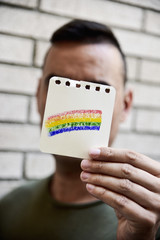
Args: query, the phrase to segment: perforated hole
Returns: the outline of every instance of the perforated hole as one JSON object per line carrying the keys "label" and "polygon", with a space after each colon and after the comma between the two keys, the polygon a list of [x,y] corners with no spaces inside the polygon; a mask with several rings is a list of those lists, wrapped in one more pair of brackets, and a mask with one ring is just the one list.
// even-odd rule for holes
{"label": "perforated hole", "polygon": [[76,88],[80,88],[81,86],[81,84],[76,84]]}
{"label": "perforated hole", "polygon": [[100,87],[98,85],[95,89],[96,91],[100,91]]}
{"label": "perforated hole", "polygon": [[105,91],[107,93],[111,92],[110,91],[110,89],[106,88]]}
{"label": "perforated hole", "polygon": [[57,84],[61,84],[61,81],[60,80],[56,80],[55,83]]}
{"label": "perforated hole", "polygon": [[67,85],[65,86],[70,86],[70,82],[68,81],[67,80],[65,84]]}
{"label": "perforated hole", "polygon": [[90,85],[86,85],[85,87],[88,91],[90,89]]}

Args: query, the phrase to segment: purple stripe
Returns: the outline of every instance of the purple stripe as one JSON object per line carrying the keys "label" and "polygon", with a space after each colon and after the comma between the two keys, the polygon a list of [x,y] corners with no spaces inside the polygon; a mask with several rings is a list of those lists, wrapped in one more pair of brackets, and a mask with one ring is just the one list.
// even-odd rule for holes
{"label": "purple stripe", "polygon": [[53,136],[64,132],[79,131],[80,130],[98,130],[99,131],[100,130],[100,126],[74,126],[76,127],[72,127],[59,129],[55,131],[49,132],[49,136]]}

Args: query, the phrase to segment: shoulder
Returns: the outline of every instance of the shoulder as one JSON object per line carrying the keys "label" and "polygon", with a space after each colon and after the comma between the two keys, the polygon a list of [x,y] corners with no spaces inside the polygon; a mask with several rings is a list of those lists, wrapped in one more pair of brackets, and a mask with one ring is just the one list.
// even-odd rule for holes
{"label": "shoulder", "polygon": [[33,182],[32,180],[32,182],[24,184],[21,186],[13,190],[3,197],[0,201],[0,208],[3,204],[3,206],[8,203],[12,203],[13,201],[13,204],[15,200],[18,201],[16,200],[24,199],[26,195],[29,196],[31,196],[32,192],[37,189],[36,188],[36,187],[39,181],[35,181]]}
{"label": "shoulder", "polygon": [[0,200],[0,216],[7,215],[13,213],[19,212],[23,209],[34,204],[39,199],[41,199],[40,195],[44,195],[44,192],[49,190],[47,189],[48,183],[50,178],[46,178],[41,180],[33,181],[17,188],[5,196]]}
{"label": "shoulder", "polygon": [[49,196],[48,184],[49,186],[50,177],[45,179],[34,181],[17,188],[8,194],[0,200],[0,239],[25,239],[23,235],[25,234],[29,234],[31,229],[35,226],[35,222],[38,222],[39,217],[39,213],[43,207],[45,202],[47,202],[47,193]]}

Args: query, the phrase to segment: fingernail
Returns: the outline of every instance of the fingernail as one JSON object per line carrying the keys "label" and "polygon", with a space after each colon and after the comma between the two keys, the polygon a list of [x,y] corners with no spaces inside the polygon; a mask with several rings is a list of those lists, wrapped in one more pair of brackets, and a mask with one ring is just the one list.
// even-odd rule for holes
{"label": "fingernail", "polygon": [[85,172],[83,172],[81,173],[81,177],[83,180],[87,180],[89,178],[89,174]]}
{"label": "fingernail", "polygon": [[89,161],[87,160],[82,160],[81,165],[83,168],[88,168],[89,166]]}
{"label": "fingernail", "polygon": [[89,154],[93,157],[98,157],[100,154],[100,149],[91,149],[89,152]]}
{"label": "fingernail", "polygon": [[94,185],[90,184],[86,184],[86,186],[87,190],[91,191],[96,187]]}

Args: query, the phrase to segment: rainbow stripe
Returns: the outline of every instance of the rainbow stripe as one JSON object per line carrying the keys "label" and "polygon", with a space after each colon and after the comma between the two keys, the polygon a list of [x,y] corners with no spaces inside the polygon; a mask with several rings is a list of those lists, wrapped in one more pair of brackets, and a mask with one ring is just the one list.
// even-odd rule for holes
{"label": "rainbow stripe", "polygon": [[48,130],[48,134],[49,136],[53,136],[64,132],[68,132],[82,130],[97,130],[99,131],[100,129],[102,117],[102,111],[100,110],[75,110],[71,111],[68,111],[61,113],[48,117],[46,121],[45,122],[45,126]]}

